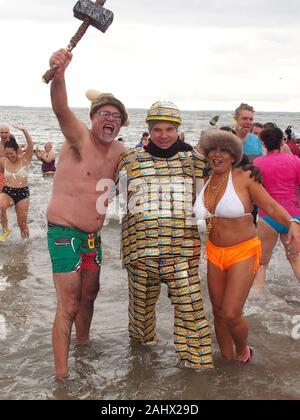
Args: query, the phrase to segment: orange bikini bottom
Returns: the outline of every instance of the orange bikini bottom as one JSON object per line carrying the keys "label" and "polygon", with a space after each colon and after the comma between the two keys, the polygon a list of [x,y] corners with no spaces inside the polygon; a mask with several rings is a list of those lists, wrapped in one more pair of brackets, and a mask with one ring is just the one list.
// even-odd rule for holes
{"label": "orange bikini bottom", "polygon": [[260,260],[262,253],[262,249],[261,242],[258,237],[256,237],[247,241],[233,246],[227,247],[219,247],[215,246],[212,242],[208,241],[206,248],[207,258],[210,262],[218,267],[223,271],[228,270],[232,266],[236,264],[253,256],[257,256],[256,257],[253,268],[255,274],[258,269],[260,264]]}

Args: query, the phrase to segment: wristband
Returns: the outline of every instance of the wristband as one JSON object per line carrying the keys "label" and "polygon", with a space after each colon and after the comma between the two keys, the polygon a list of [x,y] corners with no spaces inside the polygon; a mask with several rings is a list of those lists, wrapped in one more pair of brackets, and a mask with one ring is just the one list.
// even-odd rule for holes
{"label": "wristband", "polygon": [[291,218],[289,221],[289,223],[294,222],[295,222],[300,225],[300,221],[299,220],[295,218]]}

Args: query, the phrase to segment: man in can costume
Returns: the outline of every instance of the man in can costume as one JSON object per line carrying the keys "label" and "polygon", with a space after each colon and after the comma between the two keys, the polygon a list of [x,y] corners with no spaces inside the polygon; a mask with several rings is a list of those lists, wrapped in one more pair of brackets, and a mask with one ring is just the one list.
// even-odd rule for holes
{"label": "man in can costume", "polygon": [[126,191],[126,213],[123,219],[122,234],[122,243],[123,265],[127,270],[129,283],[129,332],[131,339],[146,345],[154,345],[157,341],[155,329],[156,325],[156,305],[160,292],[161,283],[167,284],[169,296],[174,307],[174,340],[179,366],[195,368],[212,367],[212,358],[210,330],[203,307],[198,270],[201,247],[200,236],[192,212],[196,191],[203,183],[203,179],[208,169],[205,159],[194,150],[187,148],[185,144],[178,139],[178,130],[181,123],[181,115],[176,105],[166,101],[154,103],[149,110],[146,121],[149,127],[150,139],[149,144],[142,148],[127,151],[121,159],[117,173],[117,182],[121,193],[121,183]]}

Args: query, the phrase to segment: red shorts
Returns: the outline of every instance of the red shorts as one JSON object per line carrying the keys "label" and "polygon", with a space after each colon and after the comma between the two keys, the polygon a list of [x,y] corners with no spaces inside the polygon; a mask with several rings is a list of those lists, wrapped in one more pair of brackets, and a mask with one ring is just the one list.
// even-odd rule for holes
{"label": "red shorts", "polygon": [[85,253],[81,253],[81,261],[80,265],[76,270],[76,272],[80,272],[83,270],[89,270],[93,272],[98,272],[101,265],[100,266],[98,251],[92,251],[94,252]]}

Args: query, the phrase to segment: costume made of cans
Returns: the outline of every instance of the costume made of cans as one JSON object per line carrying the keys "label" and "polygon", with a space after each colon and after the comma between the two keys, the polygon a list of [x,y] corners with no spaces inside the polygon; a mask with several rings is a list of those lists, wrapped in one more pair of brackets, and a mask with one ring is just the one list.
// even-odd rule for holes
{"label": "costume made of cans", "polygon": [[122,252],[123,266],[128,270],[129,286],[129,332],[131,338],[145,344],[156,344],[155,328],[156,324],[155,306],[159,296],[161,281],[167,285],[172,304],[175,306],[175,317],[174,340],[179,364],[188,367],[212,367],[210,331],[203,308],[198,270],[201,247],[199,233],[193,218],[192,210],[196,179],[202,179],[207,168],[203,157],[195,151],[178,151],[173,156],[166,158],[155,157],[142,147],[138,150],[130,150],[124,154],[119,164],[117,173],[120,196],[125,189],[127,214],[123,217],[122,234]]}

